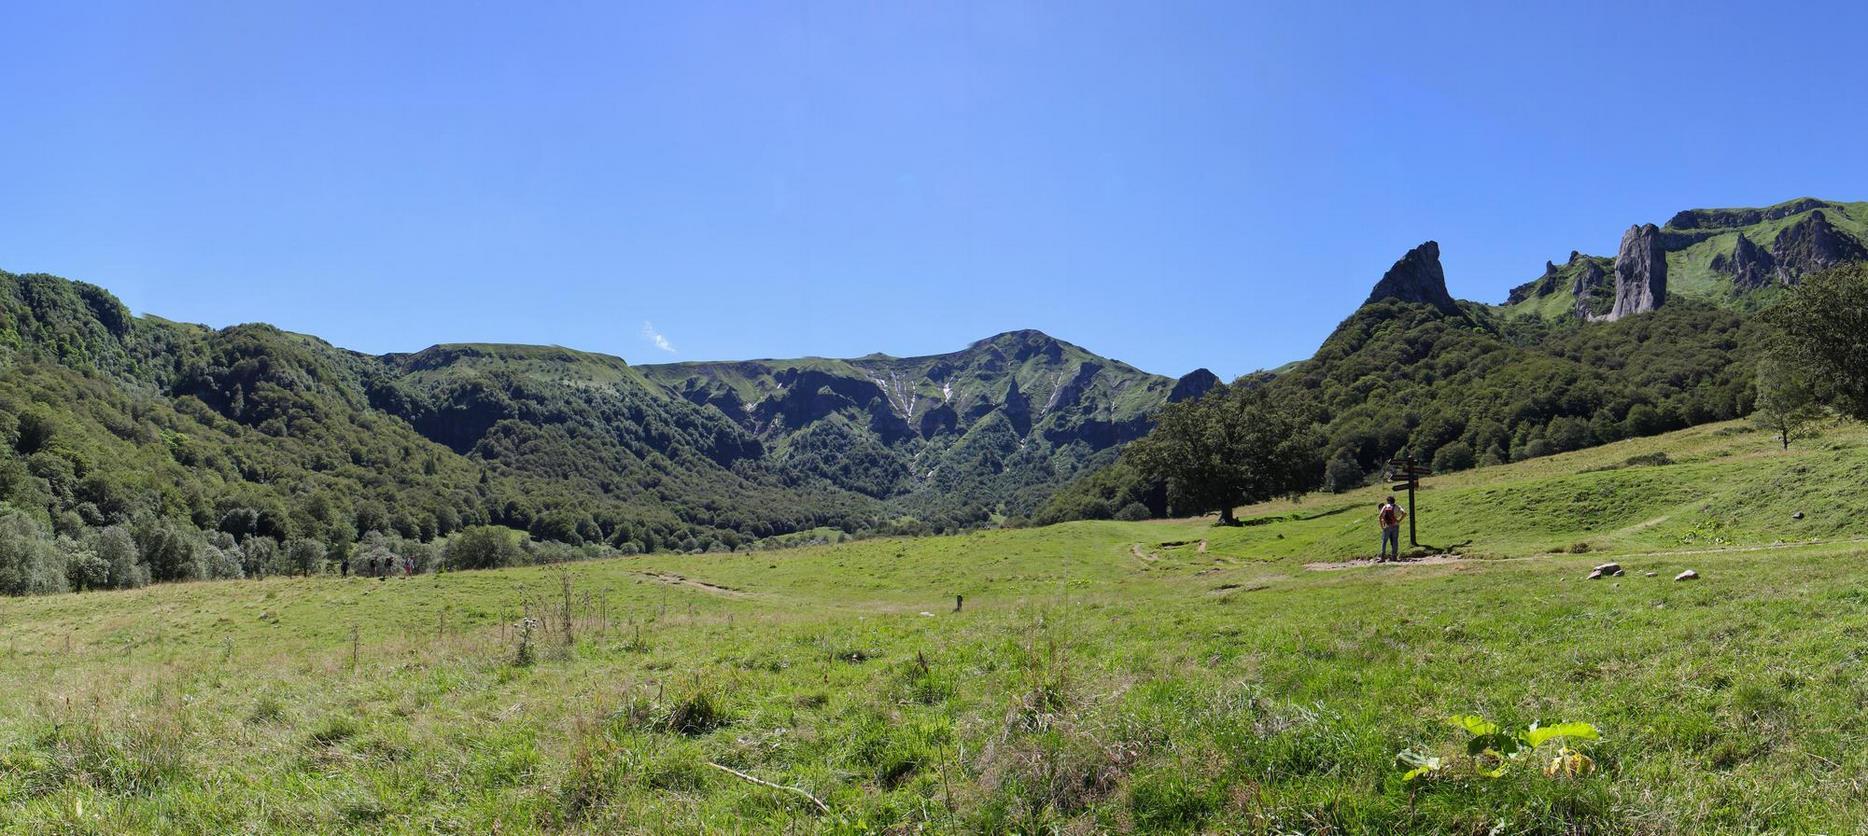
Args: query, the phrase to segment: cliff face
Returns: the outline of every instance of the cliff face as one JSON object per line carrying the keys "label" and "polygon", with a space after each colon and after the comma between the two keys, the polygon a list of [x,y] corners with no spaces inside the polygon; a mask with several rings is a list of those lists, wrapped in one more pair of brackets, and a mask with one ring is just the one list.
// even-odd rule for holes
{"label": "cliff face", "polygon": [[1770,252],[1757,245],[1741,232],[1737,237],[1732,254],[1716,254],[1711,263],[1712,269],[1731,275],[1736,287],[1743,289],[1754,289],[1765,285],[1775,277],[1775,261]]}
{"label": "cliff face", "polygon": [[1653,310],[1665,302],[1667,290],[1667,258],[1660,239],[1660,229],[1652,224],[1632,226],[1623,236],[1614,265],[1615,295],[1612,310],[1602,318],[1610,321],[1634,314]]}
{"label": "cliff face", "polygon": [[1858,240],[1839,230],[1822,210],[1817,210],[1778,234],[1773,242],[1771,254],[1776,279],[1786,285],[1795,283],[1806,275],[1848,262],[1868,260],[1868,249]]}

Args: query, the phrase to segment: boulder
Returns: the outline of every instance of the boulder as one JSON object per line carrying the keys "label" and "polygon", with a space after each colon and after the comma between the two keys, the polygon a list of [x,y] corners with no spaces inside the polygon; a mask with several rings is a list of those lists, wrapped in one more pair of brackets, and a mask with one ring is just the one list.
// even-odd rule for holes
{"label": "boulder", "polygon": [[1793,520],[1802,520],[1805,516],[1803,512],[1797,511],[1791,515]]}
{"label": "boulder", "polygon": [[1698,579],[1700,575],[1694,570],[1688,569],[1675,576],[1674,581],[1684,581]]}

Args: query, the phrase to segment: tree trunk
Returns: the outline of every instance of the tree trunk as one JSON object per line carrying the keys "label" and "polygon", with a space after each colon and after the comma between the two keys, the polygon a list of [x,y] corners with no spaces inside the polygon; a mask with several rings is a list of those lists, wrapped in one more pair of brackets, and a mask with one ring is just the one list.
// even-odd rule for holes
{"label": "tree trunk", "polygon": [[1236,521],[1233,514],[1233,508],[1229,503],[1223,505],[1219,511],[1218,525],[1234,525]]}
{"label": "tree trunk", "polygon": [[1788,447],[1788,437],[1789,433],[1787,428],[1780,432],[1780,436],[1782,443],[1783,450],[1787,451]]}

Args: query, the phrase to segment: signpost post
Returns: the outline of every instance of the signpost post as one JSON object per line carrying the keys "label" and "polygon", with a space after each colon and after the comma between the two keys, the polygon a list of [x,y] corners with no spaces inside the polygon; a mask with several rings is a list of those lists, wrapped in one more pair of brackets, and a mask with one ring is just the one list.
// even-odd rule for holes
{"label": "signpost post", "polygon": [[1404,455],[1390,461],[1390,477],[1406,480],[1404,484],[1395,484],[1392,489],[1398,491],[1406,489],[1408,497],[1407,503],[1410,545],[1417,548],[1421,546],[1417,538],[1415,500],[1415,493],[1419,485],[1420,477],[1433,474],[1431,470],[1417,463],[1411,455]]}

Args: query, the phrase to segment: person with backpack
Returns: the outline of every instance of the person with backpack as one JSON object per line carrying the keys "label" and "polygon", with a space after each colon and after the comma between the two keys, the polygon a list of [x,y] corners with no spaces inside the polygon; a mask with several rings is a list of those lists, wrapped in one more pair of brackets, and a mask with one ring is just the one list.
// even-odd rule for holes
{"label": "person with backpack", "polygon": [[1379,509],[1378,518],[1381,529],[1381,552],[1377,562],[1383,562],[1391,557],[1396,560],[1400,559],[1399,540],[1399,526],[1408,513],[1397,504],[1395,497],[1389,496]]}

